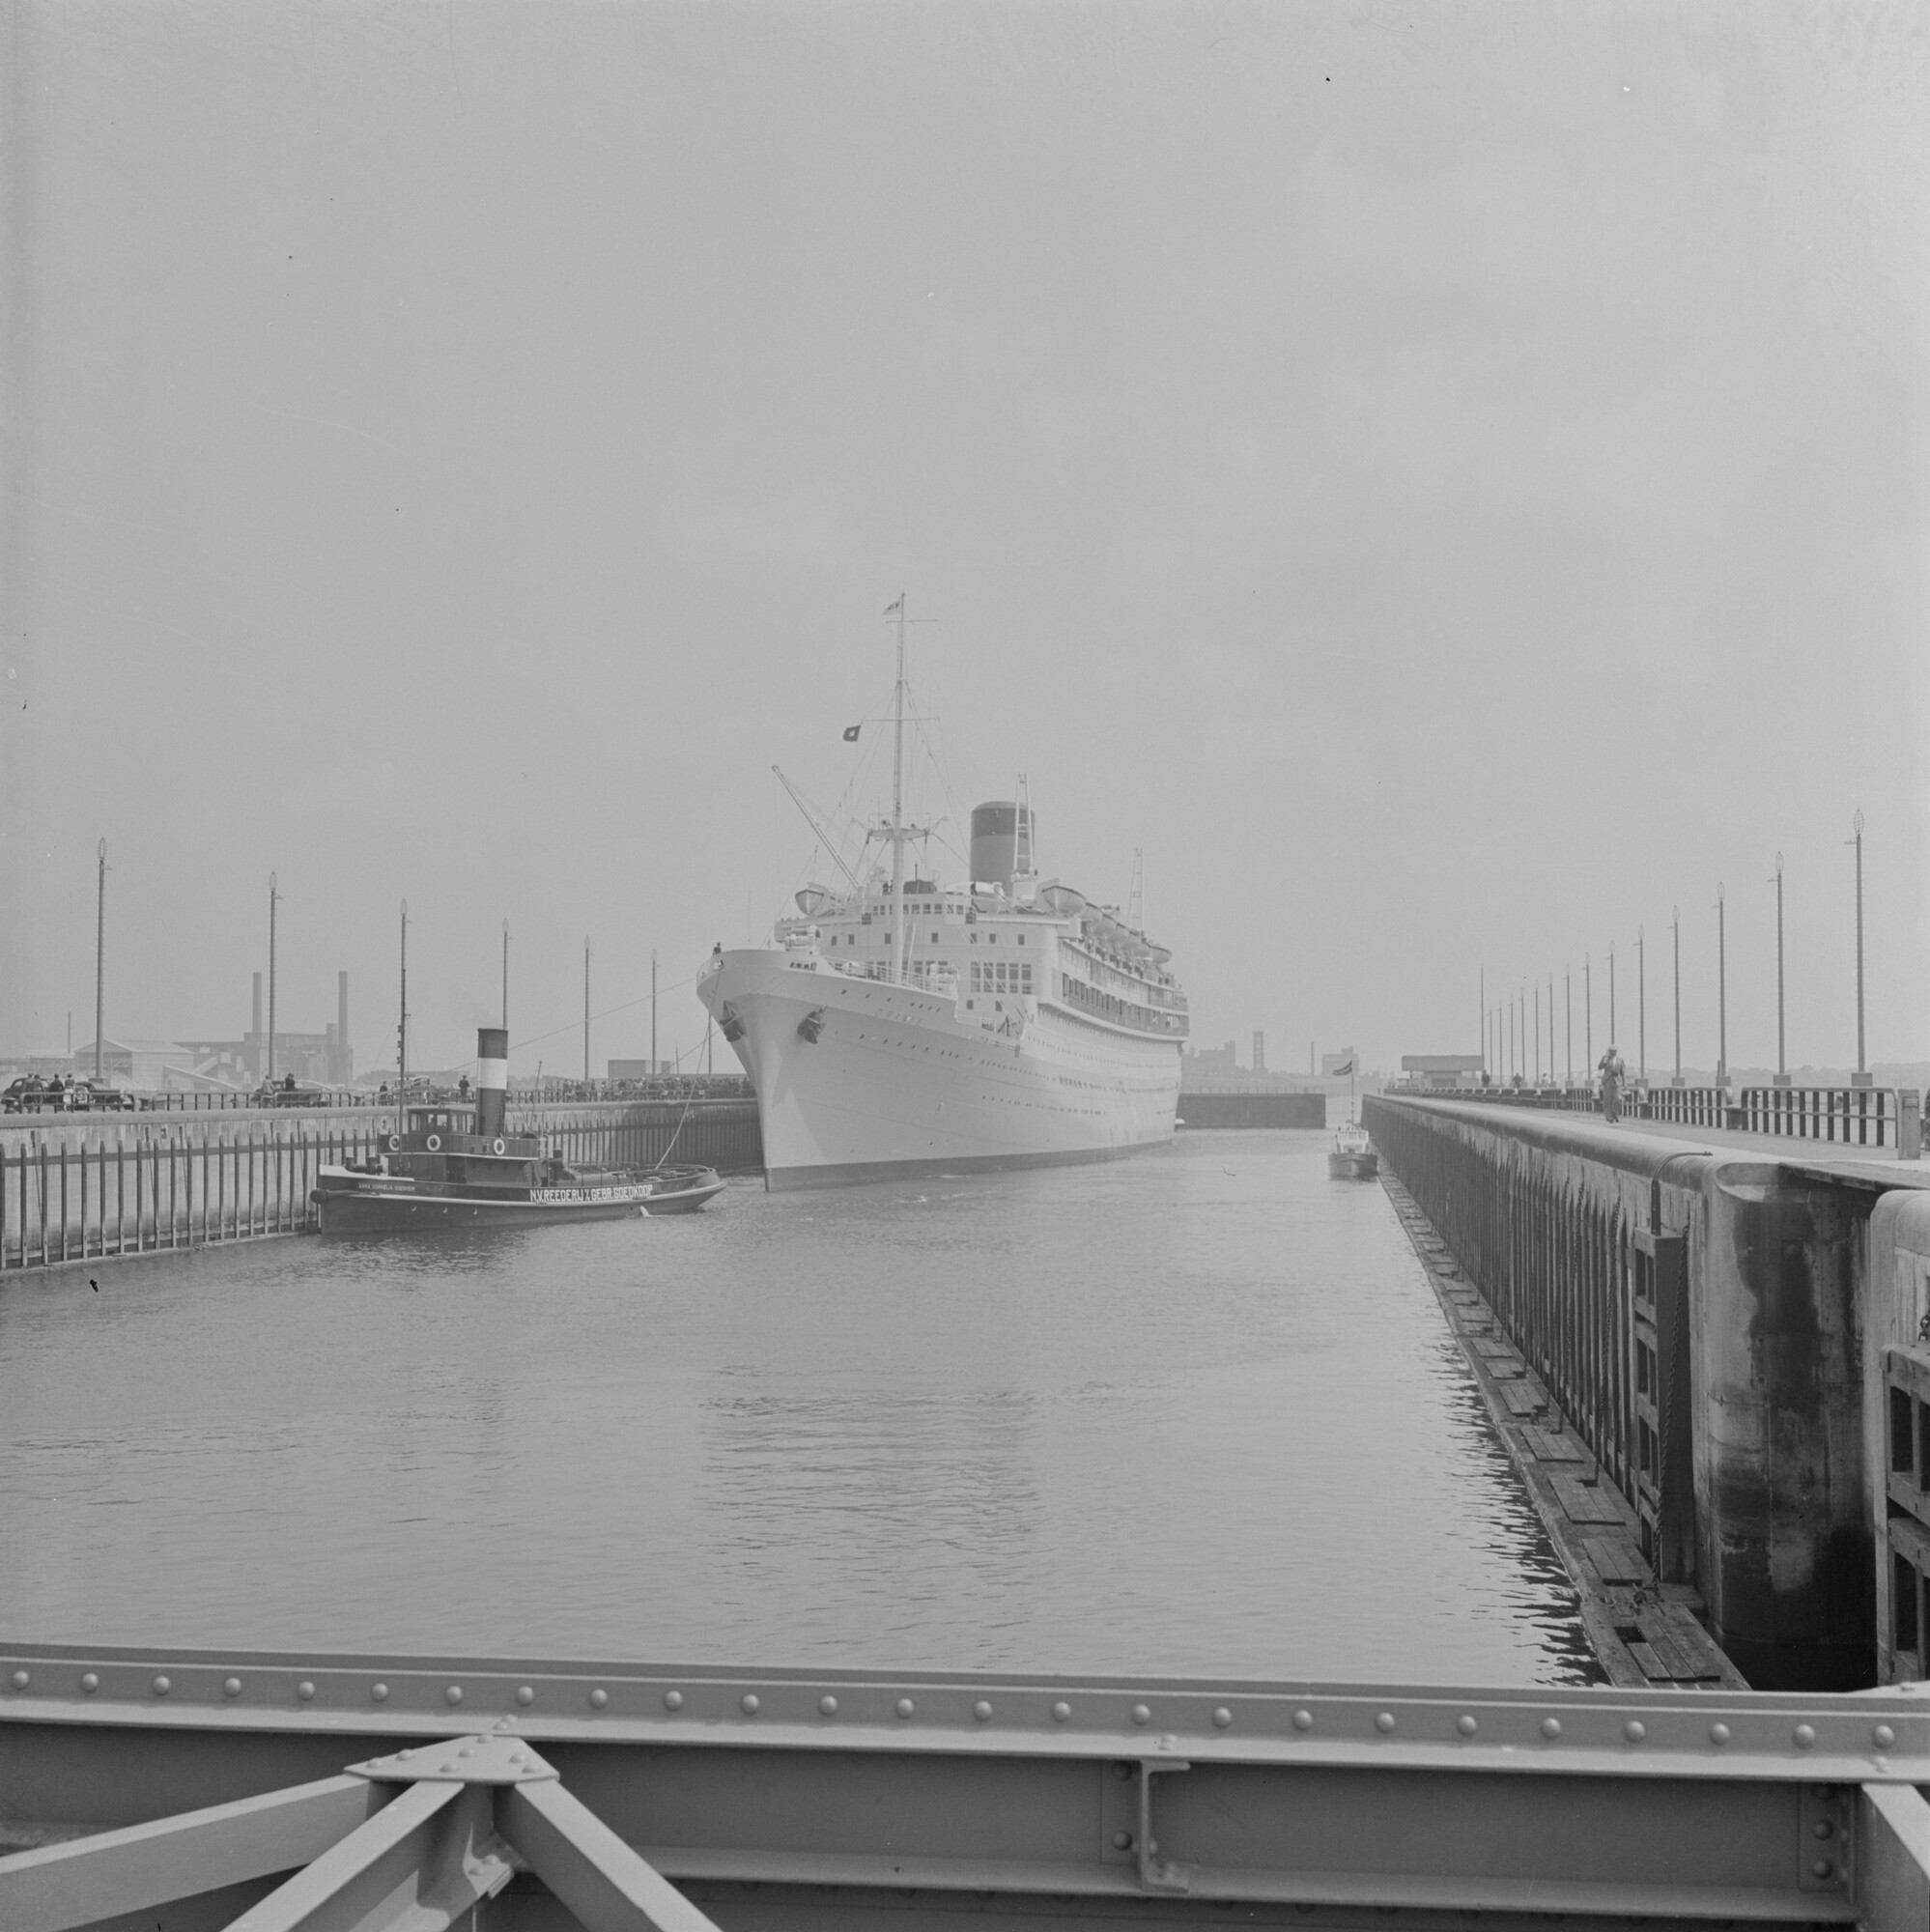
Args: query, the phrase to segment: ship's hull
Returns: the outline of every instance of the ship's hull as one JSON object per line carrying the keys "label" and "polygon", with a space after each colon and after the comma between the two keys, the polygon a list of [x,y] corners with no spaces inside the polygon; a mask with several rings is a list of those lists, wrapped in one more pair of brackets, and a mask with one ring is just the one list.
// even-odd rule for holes
{"label": "ship's hull", "polygon": [[721,1020],[757,1095],[767,1185],[775,1191],[904,1178],[1020,1169],[1115,1158],[1172,1139],[1178,1096],[1179,1044],[1103,1026],[1044,1002],[1011,1005],[995,1031],[961,1012],[951,995],[840,973],[815,953],[747,948],[716,956],[699,979],[698,994]]}
{"label": "ship's hull", "polygon": [[724,1182],[710,1170],[693,1170],[666,1185],[663,1179],[599,1186],[543,1189],[526,1198],[492,1198],[411,1188],[335,1169],[324,1169],[321,1185],[311,1193],[322,1234],[365,1234],[525,1226],[695,1212],[723,1188]]}
{"label": "ship's hull", "polygon": [[1379,1155],[1373,1151],[1358,1153],[1334,1151],[1327,1155],[1330,1176],[1334,1178],[1358,1179],[1373,1179],[1377,1177]]}

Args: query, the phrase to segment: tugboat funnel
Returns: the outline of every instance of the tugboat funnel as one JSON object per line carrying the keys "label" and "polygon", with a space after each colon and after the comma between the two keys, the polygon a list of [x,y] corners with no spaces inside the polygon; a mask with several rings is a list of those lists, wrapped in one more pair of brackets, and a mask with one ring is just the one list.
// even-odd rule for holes
{"label": "tugboat funnel", "polygon": [[478,1030],[478,1072],[475,1133],[486,1138],[501,1136],[505,1131],[508,1072],[508,1031],[500,1028],[483,1028]]}

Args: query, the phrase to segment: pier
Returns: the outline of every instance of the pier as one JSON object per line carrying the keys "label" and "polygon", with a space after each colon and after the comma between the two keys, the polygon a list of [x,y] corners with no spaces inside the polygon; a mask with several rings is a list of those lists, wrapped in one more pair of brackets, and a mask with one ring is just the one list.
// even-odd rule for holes
{"label": "pier", "polygon": [[[48,1115],[0,1123],[0,1271],[53,1266],[313,1231],[317,1223],[309,1197],[322,1165],[375,1159],[396,1121],[392,1105],[120,1115]],[[761,1148],[753,1100],[689,1098],[511,1103],[512,1130],[540,1136],[573,1165],[639,1168],[672,1159],[742,1174],[760,1167]]]}
{"label": "pier", "polygon": [[1699,1141],[1668,1122],[1611,1126],[1548,1108],[1382,1094],[1366,1102],[1366,1119],[1389,1167],[1445,1260],[1491,1316],[1493,1351],[1535,1378],[1520,1414],[1522,1445],[1538,1463],[1582,1462],[1598,1496],[1567,1492],[1568,1518],[1578,1538],[1607,1492],[1610,1517],[1629,1526],[1655,1594],[1697,1605],[1709,1637],[1755,1687],[1848,1689],[1919,1674],[1923,1575],[1930,1564],[1919,1390],[1929,1390],[1930,1177],[1891,1147],[1841,1145],[1821,1152],[1805,1139],[1754,1135],[1726,1122]]}

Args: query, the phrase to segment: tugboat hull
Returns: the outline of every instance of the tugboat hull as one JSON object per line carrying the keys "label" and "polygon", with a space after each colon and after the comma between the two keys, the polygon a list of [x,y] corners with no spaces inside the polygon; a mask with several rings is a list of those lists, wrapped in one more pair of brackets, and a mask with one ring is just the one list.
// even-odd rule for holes
{"label": "tugboat hull", "polygon": [[525,1227],[564,1222],[633,1217],[644,1211],[645,1200],[640,1190],[622,1190],[623,1198],[572,1201],[497,1201],[384,1191],[321,1187],[311,1195],[324,1235],[383,1233],[490,1227]]}
{"label": "tugboat hull", "polygon": [[1343,1152],[1336,1151],[1328,1153],[1329,1176],[1336,1178],[1368,1179],[1377,1178],[1378,1156],[1377,1151],[1356,1152]]}
{"label": "tugboat hull", "polygon": [[311,1197],[323,1234],[374,1234],[476,1228],[525,1227],[568,1222],[696,1212],[725,1184],[708,1169],[598,1186],[546,1189],[525,1199],[490,1199],[408,1188],[337,1170],[326,1170]]}

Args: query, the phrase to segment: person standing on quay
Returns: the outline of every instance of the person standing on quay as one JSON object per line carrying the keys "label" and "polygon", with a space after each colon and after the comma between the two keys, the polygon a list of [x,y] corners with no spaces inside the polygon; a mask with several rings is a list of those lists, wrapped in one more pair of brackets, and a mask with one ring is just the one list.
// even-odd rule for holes
{"label": "person standing on quay", "polygon": [[1619,1121],[1621,1088],[1626,1076],[1625,1063],[1611,1042],[1606,1048],[1599,1064],[1601,1111],[1610,1124]]}

